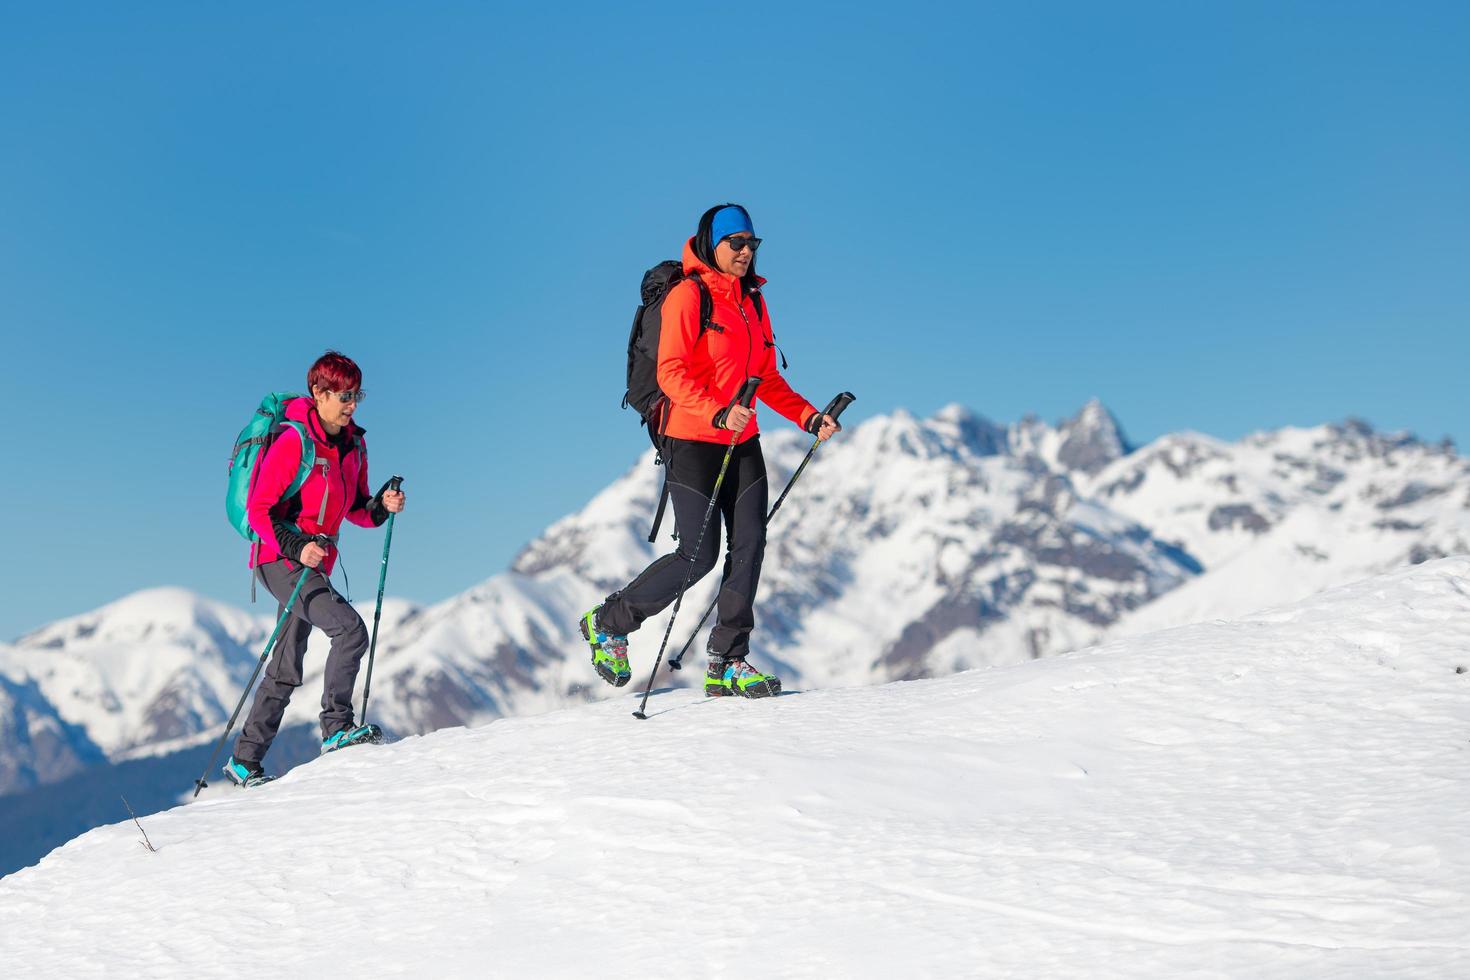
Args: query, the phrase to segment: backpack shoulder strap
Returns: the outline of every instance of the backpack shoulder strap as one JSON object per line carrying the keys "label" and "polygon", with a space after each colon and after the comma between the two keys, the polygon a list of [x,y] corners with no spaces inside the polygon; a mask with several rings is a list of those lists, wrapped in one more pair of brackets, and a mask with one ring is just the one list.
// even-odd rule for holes
{"label": "backpack shoulder strap", "polygon": [[694,281],[698,290],[700,299],[700,321],[699,336],[703,335],[707,330],[714,329],[720,333],[723,329],[712,323],[713,309],[713,303],[712,296],[700,273],[696,271],[689,274],[686,278]]}
{"label": "backpack shoulder strap", "polygon": [[301,444],[301,458],[296,476],[282,495],[282,499],[288,498],[298,493],[301,489],[315,464],[315,444],[308,434],[304,425],[292,420],[285,420],[281,423],[282,429],[289,428],[295,430]]}

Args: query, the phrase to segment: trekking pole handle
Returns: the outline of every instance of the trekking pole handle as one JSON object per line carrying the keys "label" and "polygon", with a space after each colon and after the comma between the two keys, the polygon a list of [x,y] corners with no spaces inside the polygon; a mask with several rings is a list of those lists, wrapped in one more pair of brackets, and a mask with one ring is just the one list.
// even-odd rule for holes
{"label": "trekking pole handle", "polygon": [[400,475],[395,474],[386,482],[374,496],[369,506],[371,507],[380,504],[385,493],[390,492],[400,492],[404,477]]}
{"label": "trekking pole handle", "polygon": [[834,422],[838,420],[843,411],[856,399],[854,394],[844,391],[835,396],[824,410],[824,414],[830,417]]}
{"label": "trekking pole handle", "polygon": [[763,379],[758,376],[752,376],[747,379],[737,395],[735,403],[746,408],[751,408],[758,387]]}

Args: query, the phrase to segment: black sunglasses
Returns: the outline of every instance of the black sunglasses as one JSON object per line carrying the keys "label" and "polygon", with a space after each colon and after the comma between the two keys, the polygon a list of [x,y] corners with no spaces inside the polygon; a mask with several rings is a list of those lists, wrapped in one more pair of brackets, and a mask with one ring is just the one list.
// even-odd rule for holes
{"label": "black sunglasses", "polygon": [[745,237],[737,238],[732,235],[721,239],[722,242],[728,244],[734,252],[739,252],[748,246],[753,254],[760,246],[763,240],[756,237]]}
{"label": "black sunglasses", "polygon": [[359,389],[334,392],[326,389],[318,389],[329,395],[336,395],[337,399],[342,403],[355,403],[363,401],[366,395],[365,390]]}

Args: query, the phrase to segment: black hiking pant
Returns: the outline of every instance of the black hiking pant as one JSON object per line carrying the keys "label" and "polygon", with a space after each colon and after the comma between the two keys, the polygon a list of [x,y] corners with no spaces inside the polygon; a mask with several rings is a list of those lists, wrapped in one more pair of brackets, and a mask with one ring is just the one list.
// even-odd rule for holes
{"label": "black hiking pant", "polygon": [[[352,724],[353,715],[352,697],[360,662],[369,645],[369,634],[359,614],[332,586],[328,578],[318,570],[311,570],[281,631],[248,716],[234,749],[234,756],[238,761],[259,763],[276,736],[293,690],[303,684],[303,665],[311,628],[319,628],[332,640],[324,672],[320,720],[323,739]],[[278,599],[278,619],[304,567],[284,559],[265,563],[255,570],[262,584]]]}
{"label": "black hiking pant", "polygon": [[754,626],[754,605],[764,552],[768,483],[758,435],[735,447],[715,508],[698,554],[693,553],[728,444],[671,439],[665,454],[670,497],[679,538],[679,549],[654,561],[627,586],[607,597],[596,614],[599,627],[614,634],[629,634],[637,630],[644,620],[670,606],[687,577],[692,584],[713,569],[719,552],[720,526],[722,519],[727,533],[727,552],[717,604],[718,620],[707,645],[711,656],[740,659],[748,653],[749,635]]}

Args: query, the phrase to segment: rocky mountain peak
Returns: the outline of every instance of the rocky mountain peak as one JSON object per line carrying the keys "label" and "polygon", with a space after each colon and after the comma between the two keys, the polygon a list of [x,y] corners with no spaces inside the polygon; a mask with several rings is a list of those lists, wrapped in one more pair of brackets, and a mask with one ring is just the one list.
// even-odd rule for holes
{"label": "rocky mountain peak", "polygon": [[952,403],[943,408],[932,417],[929,424],[935,431],[953,439],[973,456],[992,456],[1008,452],[1007,429],[957,403]]}
{"label": "rocky mountain peak", "polygon": [[1366,420],[1356,417],[1349,417],[1343,421],[1325,426],[1329,439],[1337,453],[1345,459],[1353,460],[1365,457],[1385,460],[1401,450],[1425,449],[1426,445],[1413,434],[1405,431],[1386,433],[1378,431]]}
{"label": "rocky mountain peak", "polygon": [[1057,455],[1058,462],[1067,468],[1093,475],[1115,460],[1132,452],[1133,447],[1129,445],[1119,423],[1099,399],[1093,398],[1087,402],[1077,414],[1059,425],[1058,430],[1062,440]]}

